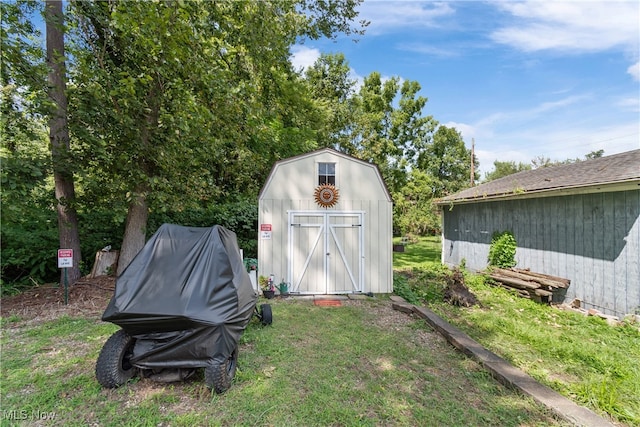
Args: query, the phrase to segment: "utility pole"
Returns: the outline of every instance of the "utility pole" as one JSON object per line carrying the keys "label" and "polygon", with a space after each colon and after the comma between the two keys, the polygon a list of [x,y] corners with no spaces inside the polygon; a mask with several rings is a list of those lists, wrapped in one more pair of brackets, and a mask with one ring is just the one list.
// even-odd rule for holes
{"label": "utility pole", "polygon": [[475,183],[475,172],[474,168],[475,168],[474,162],[475,152],[475,141],[473,137],[472,140],[471,160],[470,177],[470,186],[473,187]]}

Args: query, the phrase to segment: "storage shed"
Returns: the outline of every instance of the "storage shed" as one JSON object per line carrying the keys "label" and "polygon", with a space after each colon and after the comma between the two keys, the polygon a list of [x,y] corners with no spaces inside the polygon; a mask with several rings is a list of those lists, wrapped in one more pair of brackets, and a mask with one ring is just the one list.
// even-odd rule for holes
{"label": "storage shed", "polygon": [[258,274],[262,276],[274,275],[276,284],[284,280],[290,293],[309,294],[390,293],[393,289],[392,264],[392,200],[376,166],[332,149],[326,148],[276,162],[273,167],[259,196]]}
{"label": "storage shed", "polygon": [[571,283],[564,298],[567,302],[578,298],[586,308],[595,308],[607,314],[619,316],[640,311],[640,149],[591,160],[521,172],[465,190],[438,200],[442,213],[442,262],[451,266],[464,262],[471,270],[481,270],[487,266],[489,249],[493,233],[511,230],[517,242],[516,259],[518,268],[529,268],[533,271],[570,279]]}

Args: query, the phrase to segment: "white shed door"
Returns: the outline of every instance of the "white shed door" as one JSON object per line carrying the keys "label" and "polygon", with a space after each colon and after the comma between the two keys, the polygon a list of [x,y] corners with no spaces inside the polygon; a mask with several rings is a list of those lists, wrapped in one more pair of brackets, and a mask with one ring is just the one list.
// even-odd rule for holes
{"label": "white shed door", "polygon": [[363,212],[311,212],[291,211],[289,215],[289,245],[288,272],[292,292],[315,294],[328,294],[362,292],[364,276],[364,247]]}

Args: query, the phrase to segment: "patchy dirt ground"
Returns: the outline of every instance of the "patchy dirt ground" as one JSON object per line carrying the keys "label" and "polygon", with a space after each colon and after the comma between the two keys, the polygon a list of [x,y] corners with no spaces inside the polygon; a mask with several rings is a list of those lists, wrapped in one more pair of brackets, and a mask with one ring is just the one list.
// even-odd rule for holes
{"label": "patchy dirt ground", "polygon": [[[0,311],[3,318],[17,315],[24,322],[37,323],[56,319],[64,315],[91,317],[100,317],[107,306],[114,292],[116,278],[112,276],[100,276],[96,278],[84,278],[69,287],[68,296],[68,304],[64,305],[64,287],[53,284],[47,284],[32,288],[25,292],[17,295],[3,298],[0,304]],[[397,330],[415,321],[415,317],[395,310],[391,307],[391,301],[375,304],[367,304],[367,310],[376,312],[376,325],[384,328]],[[426,342],[432,339],[431,334],[416,330],[417,335]],[[362,305],[363,302],[357,300],[342,300],[343,305]],[[294,297],[289,300],[294,302]]]}
{"label": "patchy dirt ground", "polygon": [[76,316],[100,316],[106,307],[113,293],[115,286],[115,277],[107,276],[100,276],[96,278],[83,278],[68,288],[68,304],[64,305],[64,287],[52,284],[47,284],[32,288],[18,295],[1,298],[0,311],[2,317],[17,316],[22,320],[31,321],[45,321],[54,319],[66,314]]}
{"label": "patchy dirt ground", "polygon": [[[14,316],[20,320],[6,323],[10,334],[19,334],[23,330],[64,316],[81,317],[99,319],[112,296],[115,288],[115,277],[102,276],[94,279],[84,278],[69,288],[68,305],[64,305],[64,287],[46,284],[29,290],[19,295],[3,298],[0,306],[2,318]],[[216,417],[215,409],[206,409],[212,401],[211,392],[205,387],[201,371],[198,376],[178,384],[157,383],[147,379],[141,379],[128,385],[127,389],[101,390],[98,399],[118,402],[123,412],[132,411],[153,401],[153,408],[162,414],[194,414],[198,417]],[[363,300],[342,300],[342,305],[361,306],[374,315],[371,325],[379,328],[401,332],[406,328],[412,328],[411,341],[434,355],[441,355],[447,362],[421,367],[431,375],[433,381],[439,378],[452,378],[460,374],[460,365],[464,367],[465,375],[471,375],[480,369],[474,362],[465,361],[448,363],[452,349],[439,334],[426,328],[416,327],[417,317],[393,309],[390,300],[374,298]],[[49,365],[44,361],[59,359],[72,347],[77,354],[80,347],[83,353],[91,346],[84,343],[66,341],[58,347],[41,347],[37,356],[40,365],[55,366],[53,362]],[[61,409],[55,423],[45,425],[64,425],[74,417],[81,416],[88,425],[99,425],[99,411],[92,410],[89,403],[87,412],[68,414]],[[385,356],[368,361],[371,370],[385,372],[391,369],[391,363]],[[482,390],[466,392],[467,400],[473,406],[482,406],[484,401]],[[90,375],[93,369],[93,360],[82,360],[79,366],[80,372]],[[550,425],[559,425],[552,417],[544,415],[543,419]],[[466,390],[467,379],[461,379],[460,392]],[[295,302],[297,298],[281,299],[281,303]],[[269,377],[270,372],[262,371],[263,377]],[[95,401],[96,408],[101,405]],[[420,387],[427,387],[426,383]]]}

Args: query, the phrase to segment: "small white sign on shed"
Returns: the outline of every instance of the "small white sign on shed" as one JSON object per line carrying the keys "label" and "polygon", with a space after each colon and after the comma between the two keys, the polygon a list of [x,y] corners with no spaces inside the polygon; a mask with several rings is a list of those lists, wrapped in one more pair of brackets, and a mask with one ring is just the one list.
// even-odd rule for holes
{"label": "small white sign on shed", "polygon": [[264,240],[270,240],[272,235],[272,224],[261,224],[260,227],[261,239]]}

